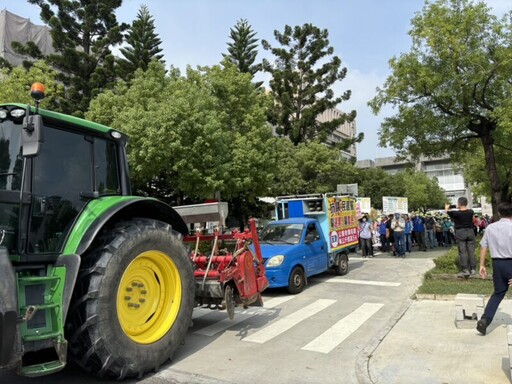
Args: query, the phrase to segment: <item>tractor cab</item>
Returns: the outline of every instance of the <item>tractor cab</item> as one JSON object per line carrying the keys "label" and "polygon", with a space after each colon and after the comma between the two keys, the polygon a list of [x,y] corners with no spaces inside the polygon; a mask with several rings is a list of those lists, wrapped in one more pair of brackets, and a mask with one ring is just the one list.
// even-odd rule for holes
{"label": "tractor cab", "polygon": [[120,164],[123,143],[119,143],[120,134],[115,131],[117,139],[107,132],[99,132],[95,135],[88,131],[82,131],[68,122],[51,118],[58,114],[35,110],[19,105],[0,105],[0,246],[6,247],[10,255],[16,255],[15,261],[48,261],[54,259],[62,250],[72,225],[88,201],[106,195],[122,195]]}

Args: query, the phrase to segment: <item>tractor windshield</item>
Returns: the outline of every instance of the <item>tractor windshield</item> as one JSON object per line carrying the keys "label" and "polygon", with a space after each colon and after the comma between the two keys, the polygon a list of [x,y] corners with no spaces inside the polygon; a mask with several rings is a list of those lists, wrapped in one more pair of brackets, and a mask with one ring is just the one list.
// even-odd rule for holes
{"label": "tractor windshield", "polygon": [[274,242],[278,243],[295,244],[300,243],[301,238],[304,227],[304,224],[270,224],[261,232],[259,237],[262,242],[266,242],[270,243]]}
{"label": "tractor windshield", "polygon": [[11,121],[5,121],[0,124],[0,190],[4,190],[15,191],[20,190],[21,184],[21,180],[22,164],[23,160],[21,154],[21,130],[20,125],[16,125]]}
{"label": "tractor windshield", "polygon": [[15,253],[18,223],[19,209],[19,192],[21,188],[23,161],[21,153],[21,125],[9,120],[0,121],[0,246],[6,246],[10,253]]}

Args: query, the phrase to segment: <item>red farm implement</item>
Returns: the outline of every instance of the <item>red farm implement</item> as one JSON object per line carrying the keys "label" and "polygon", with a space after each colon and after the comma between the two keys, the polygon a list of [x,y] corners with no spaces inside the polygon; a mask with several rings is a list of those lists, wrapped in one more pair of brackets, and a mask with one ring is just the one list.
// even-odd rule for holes
{"label": "red farm implement", "polygon": [[[262,302],[261,292],[268,287],[268,281],[265,275],[265,268],[263,264],[255,221],[251,219],[249,223],[251,227],[243,232],[234,231],[230,234],[220,234],[216,229],[213,235],[203,235],[198,231],[195,236],[185,236],[184,242],[195,243],[195,248],[191,253],[191,259],[194,265],[195,295],[197,304],[207,306],[212,309],[226,309],[229,317],[233,320],[235,307],[240,306],[246,307],[250,305],[261,306]],[[201,243],[211,243],[211,251],[203,253],[200,251]],[[220,248],[230,243],[235,247],[231,253],[227,248]],[[249,245],[253,245],[254,252]]]}

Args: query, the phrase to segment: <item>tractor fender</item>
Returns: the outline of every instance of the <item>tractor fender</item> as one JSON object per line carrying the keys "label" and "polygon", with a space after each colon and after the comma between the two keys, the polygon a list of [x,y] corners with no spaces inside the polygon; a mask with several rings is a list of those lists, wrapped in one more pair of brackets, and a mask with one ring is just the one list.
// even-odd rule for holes
{"label": "tractor fender", "polygon": [[89,248],[96,237],[105,225],[134,218],[148,218],[158,220],[170,224],[174,230],[184,235],[188,234],[188,227],[178,213],[170,206],[156,199],[131,196],[127,197],[112,196],[91,201],[78,219],[74,228],[68,239],[64,250],[64,254],[76,254],[81,255]]}
{"label": "tractor fender", "polygon": [[20,348],[14,348],[17,338],[17,331],[18,311],[16,279],[14,270],[10,261],[8,252],[5,247],[0,247],[0,368],[7,367],[13,364],[16,360],[15,351]]}

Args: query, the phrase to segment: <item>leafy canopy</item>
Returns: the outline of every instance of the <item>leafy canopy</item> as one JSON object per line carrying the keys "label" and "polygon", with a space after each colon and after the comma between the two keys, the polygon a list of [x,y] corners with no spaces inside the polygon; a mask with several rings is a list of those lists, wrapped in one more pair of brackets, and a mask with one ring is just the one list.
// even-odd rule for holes
{"label": "leafy canopy", "polygon": [[46,89],[46,98],[42,100],[41,105],[42,108],[53,110],[57,108],[59,104],[64,98],[64,88],[57,80],[57,72],[51,68],[43,61],[36,61],[29,69],[19,66],[12,69],[4,68],[0,69],[0,103],[15,103],[34,104],[34,101],[30,95],[30,89],[33,83],[38,82],[43,83]]}
{"label": "leafy canopy", "polygon": [[510,73],[512,73],[512,12],[498,20],[484,3],[470,0],[428,0],[422,11],[413,18],[410,33],[413,43],[410,51],[390,60],[389,64],[392,72],[373,100],[369,104],[376,113],[386,104],[393,106],[396,111],[395,115],[384,120],[380,132],[380,142],[382,146],[392,146],[401,157],[437,156],[449,154],[454,160],[460,160],[463,153],[476,148],[470,144],[480,145],[483,150],[487,175],[494,206],[501,201],[510,197],[497,169],[495,149],[498,138],[503,127],[500,123],[501,117],[496,113],[510,99],[511,91]]}
{"label": "leafy canopy", "polygon": [[154,61],[149,66],[147,71],[138,70],[131,84],[120,84],[112,91],[108,91],[98,96],[91,104],[87,117],[122,130],[130,135],[128,154],[134,180],[139,187],[149,187],[153,195],[162,196],[162,190],[155,190],[152,182],[156,180],[167,187],[165,191],[174,193],[174,200],[181,195],[195,201],[211,197],[217,190],[223,199],[229,199],[243,192],[251,196],[263,196],[271,182],[273,165],[268,151],[271,132],[265,121],[266,97],[258,92],[251,83],[251,75],[242,74],[232,65],[208,67],[196,69],[188,68],[185,76],[181,76],[174,70],[168,77],[162,64]]}
{"label": "leafy canopy", "polygon": [[274,196],[282,195],[335,192],[338,184],[351,183],[356,176],[357,171],[351,163],[341,159],[338,150],[317,142],[301,143],[295,147],[290,140],[283,138],[274,138],[273,151],[275,158],[276,168],[270,194]]}

